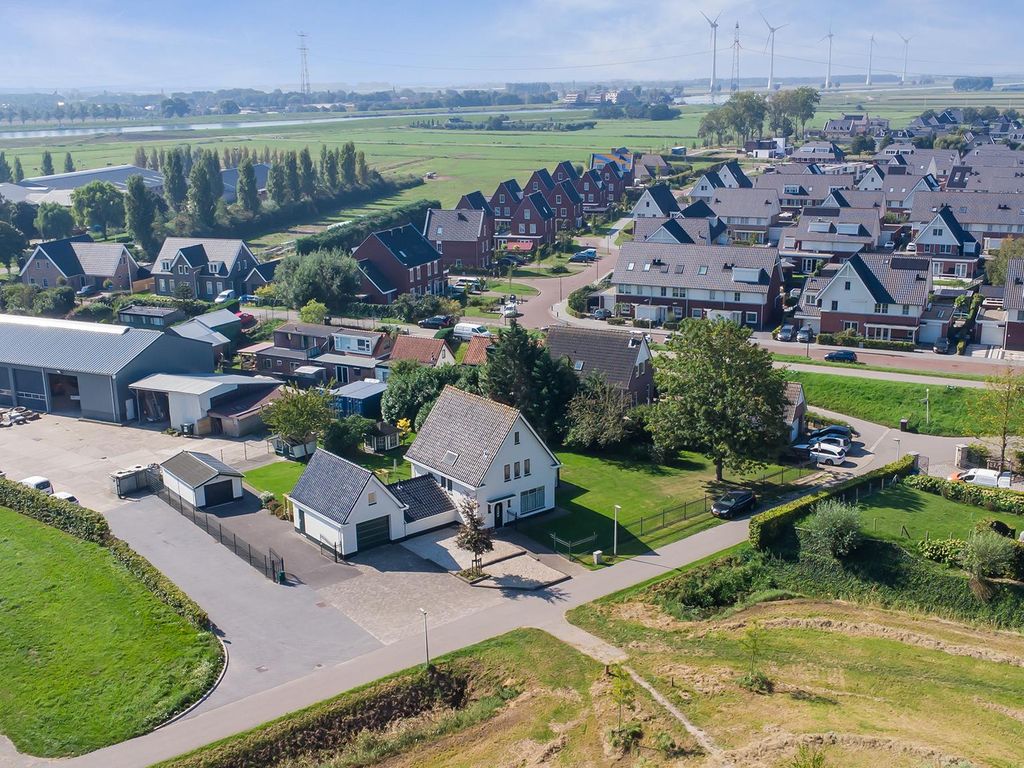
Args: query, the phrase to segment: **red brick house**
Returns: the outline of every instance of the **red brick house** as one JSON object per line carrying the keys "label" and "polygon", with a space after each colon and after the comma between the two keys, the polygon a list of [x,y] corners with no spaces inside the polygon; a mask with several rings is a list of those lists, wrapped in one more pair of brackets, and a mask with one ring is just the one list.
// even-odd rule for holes
{"label": "red brick house", "polygon": [[815,302],[820,311],[820,332],[835,333],[846,331],[871,339],[916,342],[922,314],[926,308],[931,287],[930,262],[926,259],[880,254],[876,255],[856,254],[840,265],[832,277],[817,294]]}
{"label": "red brick house", "polygon": [[622,196],[626,187],[630,185],[631,178],[628,179],[617,163],[613,162],[608,162],[603,167],[598,170],[604,189],[606,205],[614,205]]}
{"label": "red brick house", "polygon": [[594,170],[588,170],[574,182],[574,186],[581,197],[584,211],[588,213],[597,213],[606,211],[608,207],[604,186],[598,171]]}
{"label": "red brick house", "polygon": [[546,195],[555,189],[555,182],[550,173],[544,168],[535,170],[527,182],[523,189],[525,194],[530,194],[534,192],[540,192]]}
{"label": "red brick house", "polygon": [[537,192],[525,196],[513,213],[506,236],[518,240],[528,240],[540,243],[550,243],[554,241],[555,225],[555,215],[542,193]]}
{"label": "red brick house", "polygon": [[930,222],[918,227],[914,241],[917,255],[931,258],[932,275],[968,278],[974,278],[979,269],[980,251],[976,238],[964,229],[948,205],[942,205]]}
{"label": "red brick house", "polygon": [[545,199],[555,215],[558,229],[575,229],[581,227],[583,223],[583,200],[570,181],[556,182],[554,187],[545,194]]}
{"label": "red brick house", "polygon": [[510,179],[500,183],[489,201],[490,205],[494,212],[496,222],[502,222],[509,221],[517,209],[524,196],[523,191],[515,179]]}
{"label": "red brick house", "polygon": [[450,210],[432,209],[427,212],[423,235],[442,257],[444,269],[457,268],[489,269],[494,251],[494,219],[482,210],[462,209]]}
{"label": "red brick house", "polygon": [[470,193],[464,194],[455,206],[456,209],[469,210],[479,210],[485,212],[492,221],[495,217],[495,212],[486,197],[479,190]]}
{"label": "red brick house", "polygon": [[320,368],[325,372],[320,374],[322,383],[333,379],[339,385],[376,377],[378,366],[389,357],[392,347],[391,337],[383,333],[346,328],[302,323],[287,323],[275,329],[272,344],[255,352],[256,369],[261,373],[299,378],[302,368]]}
{"label": "red brick house", "polygon": [[114,290],[130,290],[132,282],[138,278],[139,266],[124,244],[114,243],[95,243],[88,234],[42,243],[37,246],[20,273],[21,282],[43,288],[49,288],[66,285],[78,290],[90,284],[102,288],[109,282]]}
{"label": "red brick house", "polygon": [[445,295],[447,280],[441,256],[416,228],[408,224],[403,226],[377,232],[370,235],[354,250],[353,256],[359,265],[362,273],[362,291],[371,303],[391,303],[399,295],[408,293],[414,296],[433,295]]}
{"label": "red brick house", "polygon": [[576,169],[570,161],[564,160],[557,165],[551,175],[556,184],[567,181],[572,183],[577,181],[581,175],[577,173]]}

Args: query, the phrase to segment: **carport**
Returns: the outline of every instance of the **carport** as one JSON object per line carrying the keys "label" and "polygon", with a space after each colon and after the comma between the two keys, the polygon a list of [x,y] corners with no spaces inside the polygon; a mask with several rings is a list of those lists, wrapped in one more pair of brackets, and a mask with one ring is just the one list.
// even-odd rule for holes
{"label": "carport", "polygon": [[167,490],[195,508],[206,509],[235,501],[243,497],[242,473],[208,454],[183,450],[161,464],[164,485]]}

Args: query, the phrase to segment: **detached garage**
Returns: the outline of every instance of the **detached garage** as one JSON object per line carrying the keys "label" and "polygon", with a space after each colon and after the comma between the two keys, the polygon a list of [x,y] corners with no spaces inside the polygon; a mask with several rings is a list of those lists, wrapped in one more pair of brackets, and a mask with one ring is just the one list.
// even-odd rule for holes
{"label": "detached garage", "polygon": [[198,509],[214,507],[241,499],[243,495],[242,480],[242,473],[208,454],[184,450],[161,464],[164,485],[167,490]]}

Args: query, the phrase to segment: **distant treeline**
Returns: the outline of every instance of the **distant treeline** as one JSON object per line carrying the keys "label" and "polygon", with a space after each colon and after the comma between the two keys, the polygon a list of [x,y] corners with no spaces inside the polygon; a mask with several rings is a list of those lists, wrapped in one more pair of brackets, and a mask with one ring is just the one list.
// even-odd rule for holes
{"label": "distant treeline", "polygon": [[953,89],[956,91],[987,91],[992,89],[994,82],[992,77],[960,77],[953,80]]}
{"label": "distant treeline", "polygon": [[545,131],[568,132],[595,128],[595,120],[578,121],[532,120],[514,120],[503,114],[491,117],[484,121],[468,121],[458,117],[453,117],[446,120],[440,119],[431,119],[415,121],[410,125],[415,128],[447,130],[519,131]]}

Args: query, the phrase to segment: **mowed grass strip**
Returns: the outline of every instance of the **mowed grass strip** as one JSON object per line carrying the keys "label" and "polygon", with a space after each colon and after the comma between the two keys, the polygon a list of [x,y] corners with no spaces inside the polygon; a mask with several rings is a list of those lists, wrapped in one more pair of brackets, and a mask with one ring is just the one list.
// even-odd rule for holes
{"label": "mowed grass strip", "polygon": [[22,753],[50,757],[80,754],[142,734],[199,698],[215,680],[222,665],[221,650],[213,634],[195,629],[162,603],[100,546],[74,537],[0,506],[0,700],[0,730]]}
{"label": "mowed grass strip", "polygon": [[773,353],[773,358],[776,362],[818,366],[825,368],[836,368],[857,371],[873,371],[905,375],[922,376],[946,379],[981,381],[986,379],[986,375],[959,372],[937,371],[904,368],[867,364],[858,362],[853,364],[847,363],[833,362],[806,357],[802,355],[779,353]]}
{"label": "mowed grass strip", "polygon": [[[861,499],[861,526],[866,535],[904,545],[928,539],[953,537],[963,539],[968,538],[976,522],[987,517],[998,516],[984,509],[958,503],[902,484]],[[1019,527],[1014,515],[1002,515],[1010,525]]]}
{"label": "mowed grass strip", "polygon": [[[973,388],[936,386],[816,373],[789,371],[786,377],[803,385],[807,402],[810,407],[821,408],[890,427],[898,427],[901,419],[908,418],[911,431],[942,436],[960,436],[972,434],[973,426],[970,411],[983,390]],[[927,395],[930,401],[930,420],[926,420],[926,408],[924,400]]]}

